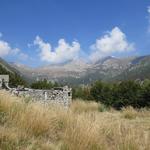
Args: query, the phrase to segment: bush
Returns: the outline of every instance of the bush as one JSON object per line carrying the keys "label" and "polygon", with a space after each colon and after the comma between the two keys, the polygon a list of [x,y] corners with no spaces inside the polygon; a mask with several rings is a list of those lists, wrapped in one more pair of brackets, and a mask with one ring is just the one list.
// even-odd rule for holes
{"label": "bush", "polygon": [[122,109],[120,108],[131,106],[135,108],[150,107],[150,82],[149,80],[145,80],[142,84],[142,82],[132,81],[124,81],[117,83],[106,83],[101,81],[97,81],[87,88],[84,87],[84,88],[79,87],[73,90],[73,98],[80,98],[86,100],[93,100],[97,102],[103,103],[104,105],[108,107],[111,106],[115,108],[116,109]]}
{"label": "bush", "polygon": [[139,84],[134,81],[123,81],[113,88],[113,101],[112,106],[116,108],[126,107],[128,106],[139,107],[139,103],[138,102],[140,98],[140,93],[141,89],[140,84]]}
{"label": "bush", "polygon": [[141,92],[141,99],[139,101],[139,106],[142,107],[150,107],[150,82],[146,82],[142,85]]}
{"label": "bush", "polygon": [[104,83],[100,81],[96,81],[91,87],[91,94],[94,99],[98,102],[100,101],[101,102],[105,104],[105,105],[109,105],[111,104],[112,94],[112,89],[110,84]]}
{"label": "bush", "polygon": [[55,82],[56,83],[49,82],[51,81],[44,80],[42,81],[38,81],[31,84],[31,88],[36,89],[50,89],[54,87],[58,87],[59,85],[59,84]]}
{"label": "bush", "polygon": [[90,92],[92,92],[89,90],[91,90],[89,86],[82,87],[80,85],[79,87],[75,87],[72,89],[73,93],[72,97],[73,95],[73,99],[77,99],[77,98],[85,100],[92,100],[93,98]]}

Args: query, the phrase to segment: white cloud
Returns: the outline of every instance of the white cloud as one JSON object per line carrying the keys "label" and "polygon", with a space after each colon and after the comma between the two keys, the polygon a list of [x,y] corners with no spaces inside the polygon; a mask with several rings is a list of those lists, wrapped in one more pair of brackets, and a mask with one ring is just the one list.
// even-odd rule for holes
{"label": "white cloud", "polygon": [[[19,55],[20,60],[25,60],[29,59],[29,56],[26,54],[22,52],[20,52]],[[30,57],[30,59],[31,59],[31,58]]]}
{"label": "white cloud", "polygon": [[22,52],[21,51],[19,48],[14,48],[16,49],[11,49],[11,53],[12,55],[16,55]]}
{"label": "white cloud", "polygon": [[[5,42],[7,41],[0,40],[0,57],[6,56],[7,55],[11,52],[11,48],[9,44],[10,43]],[[0,31],[0,39],[2,37],[2,33]]]}
{"label": "white cloud", "polygon": [[28,55],[23,53],[19,48],[12,48],[8,42],[1,40],[0,41],[0,57],[4,57],[9,55],[13,56],[17,57],[16,56],[21,58],[24,59],[26,58],[27,60],[28,56]]}
{"label": "white cloud", "polygon": [[11,48],[7,42],[0,40],[0,57],[6,56],[7,55],[11,52]]}
{"label": "white cloud", "polygon": [[60,39],[58,42],[58,46],[56,47],[52,50],[52,47],[50,43],[47,43],[42,40],[39,36],[36,36],[36,39],[34,41],[34,45],[37,45],[38,46],[40,51],[39,55],[41,60],[44,61],[46,61],[52,63],[62,63],[69,60],[73,60],[73,59],[77,58],[80,50],[80,44],[78,42],[74,41],[73,40],[72,44],[67,43],[64,39]]}
{"label": "white cloud", "polygon": [[91,60],[95,60],[99,59],[99,58],[104,56],[109,55],[116,53],[128,52],[129,51],[134,50],[134,43],[129,43],[126,38],[126,35],[117,27],[116,27],[111,30],[113,31],[108,32],[102,37],[96,40],[96,43],[91,46],[91,48],[93,51],[91,54],[90,58]]}
{"label": "white cloud", "polygon": [[11,49],[10,53],[8,54],[12,56],[17,56],[18,58],[18,59],[22,60],[26,60],[30,57],[28,55],[24,53],[18,48],[13,48],[15,49]]}

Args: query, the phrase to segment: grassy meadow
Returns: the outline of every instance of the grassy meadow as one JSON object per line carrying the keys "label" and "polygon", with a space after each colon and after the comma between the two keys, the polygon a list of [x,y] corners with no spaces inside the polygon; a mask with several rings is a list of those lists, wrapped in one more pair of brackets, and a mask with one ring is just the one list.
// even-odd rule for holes
{"label": "grassy meadow", "polygon": [[73,102],[69,109],[54,105],[46,105],[36,102],[27,102],[25,99],[16,97],[11,95],[5,91],[0,91],[0,150],[150,150],[150,110],[146,109],[135,110],[131,107],[123,108],[120,112],[110,108],[106,108],[104,105],[94,102],[86,102],[81,100],[77,100]]}

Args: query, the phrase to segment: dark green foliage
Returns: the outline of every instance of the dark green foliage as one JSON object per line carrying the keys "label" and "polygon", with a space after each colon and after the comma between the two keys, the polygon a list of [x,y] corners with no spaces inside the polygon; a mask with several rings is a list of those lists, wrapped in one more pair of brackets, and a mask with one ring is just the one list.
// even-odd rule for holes
{"label": "dark green foliage", "polygon": [[26,83],[22,78],[22,77],[15,72],[11,72],[7,70],[1,65],[0,66],[0,74],[8,74],[9,76],[9,81],[10,79],[9,83],[10,87],[17,87],[19,85],[28,85]]}
{"label": "dark green foliage", "polygon": [[72,87],[72,92],[73,96],[72,94],[73,99],[80,98],[86,100],[92,100],[93,99],[90,92],[90,88],[88,87],[79,87],[81,86],[73,88]]}
{"label": "dark green foliage", "polygon": [[76,98],[76,97],[84,99],[88,99],[87,96],[90,97],[90,101],[92,99],[95,101],[103,103],[104,105],[113,107],[117,109],[121,109],[123,107],[131,106],[137,108],[146,107],[150,107],[150,80],[145,80],[144,82],[130,81],[125,81],[117,83],[107,83],[99,81],[97,81],[88,88],[88,94],[86,93],[85,92],[83,88],[74,89],[75,95],[73,92],[74,97]]}
{"label": "dark green foliage", "polygon": [[97,81],[92,85],[91,90],[91,94],[92,96],[97,102],[100,101],[105,104],[108,105],[112,104],[111,103],[112,93],[112,88],[110,84],[101,82],[102,81]]}
{"label": "dark green foliage", "polygon": [[144,83],[141,88],[142,88],[141,91],[141,98],[139,102],[139,105],[142,107],[150,107],[150,80],[148,80],[145,82]]}
{"label": "dark green foliage", "polygon": [[50,89],[56,87],[60,86],[59,85],[59,84],[55,82],[56,83],[49,82],[46,80],[42,80],[44,81],[38,81],[31,84],[31,88],[36,89]]}
{"label": "dark green foliage", "polygon": [[113,94],[112,97],[113,98],[112,105],[113,107],[118,108],[124,107],[128,106],[139,107],[139,102],[138,102],[140,98],[141,88],[140,84],[135,82],[136,81],[124,81],[120,83],[119,84],[114,86],[112,93]]}

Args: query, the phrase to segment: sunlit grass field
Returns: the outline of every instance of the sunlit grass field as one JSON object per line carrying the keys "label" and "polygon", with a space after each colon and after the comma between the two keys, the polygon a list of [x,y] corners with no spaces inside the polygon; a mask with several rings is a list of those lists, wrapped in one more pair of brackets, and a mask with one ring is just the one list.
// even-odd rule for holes
{"label": "sunlit grass field", "polygon": [[31,102],[27,102],[25,99],[16,97],[11,95],[7,92],[3,91],[0,91],[0,149],[3,150],[150,150],[150,110],[146,109],[136,110],[131,107],[123,108],[120,112],[110,108],[106,108],[104,105],[93,102],[86,102],[81,100],[77,100],[73,102],[69,109],[54,105],[46,105],[39,103]]}

